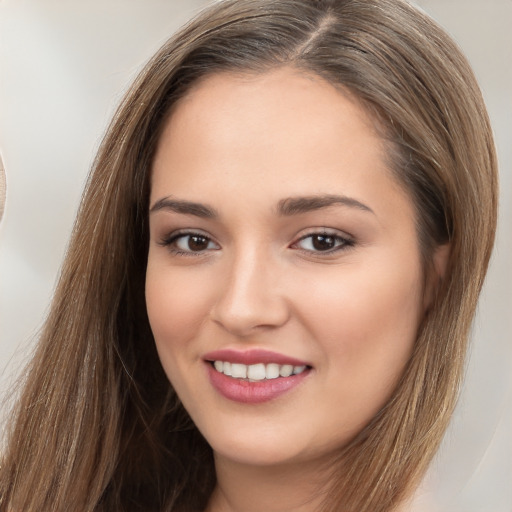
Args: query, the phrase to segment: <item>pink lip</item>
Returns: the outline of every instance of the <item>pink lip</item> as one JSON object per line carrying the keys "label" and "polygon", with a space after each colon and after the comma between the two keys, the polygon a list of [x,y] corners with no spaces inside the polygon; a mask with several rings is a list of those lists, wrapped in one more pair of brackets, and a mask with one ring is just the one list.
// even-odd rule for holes
{"label": "pink lip", "polygon": [[[214,369],[211,363],[206,363],[207,368],[211,384],[224,397],[232,401],[248,404],[256,404],[270,401],[284,394],[297,386],[309,375],[311,370],[307,369],[300,374],[255,382],[233,378],[225,375]],[[215,360],[227,360],[221,358]]]}
{"label": "pink lip", "polygon": [[241,351],[232,349],[222,349],[207,353],[203,357],[204,360],[209,361],[224,361],[248,365],[261,363],[266,364],[275,363],[281,365],[289,364],[295,366],[309,366],[308,363],[285,355],[261,349],[254,349]]}

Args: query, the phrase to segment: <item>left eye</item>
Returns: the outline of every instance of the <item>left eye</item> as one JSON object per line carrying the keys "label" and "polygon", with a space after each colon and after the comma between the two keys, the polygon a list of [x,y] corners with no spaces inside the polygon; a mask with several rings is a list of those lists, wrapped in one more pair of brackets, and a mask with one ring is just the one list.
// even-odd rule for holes
{"label": "left eye", "polygon": [[295,245],[304,250],[312,252],[333,252],[348,246],[352,245],[352,241],[337,235],[326,233],[314,233],[301,238]]}

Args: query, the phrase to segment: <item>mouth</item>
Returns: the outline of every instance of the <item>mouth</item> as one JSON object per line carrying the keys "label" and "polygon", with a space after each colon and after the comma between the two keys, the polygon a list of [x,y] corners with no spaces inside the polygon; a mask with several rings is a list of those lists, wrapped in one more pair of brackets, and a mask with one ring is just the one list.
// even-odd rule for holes
{"label": "mouth", "polygon": [[207,366],[211,384],[223,397],[239,403],[250,404],[266,402],[274,399],[286,393],[296,387],[311,373],[312,367],[307,362],[279,354],[263,350],[237,351],[227,349],[213,352],[205,355],[204,359]]}
{"label": "mouth", "polygon": [[307,365],[298,365],[271,363],[266,364],[260,363],[248,365],[241,363],[235,363],[228,361],[215,360],[210,362],[216,371],[232,378],[246,380],[250,382],[258,382],[280,378],[285,378],[294,375],[298,375],[311,368]]}

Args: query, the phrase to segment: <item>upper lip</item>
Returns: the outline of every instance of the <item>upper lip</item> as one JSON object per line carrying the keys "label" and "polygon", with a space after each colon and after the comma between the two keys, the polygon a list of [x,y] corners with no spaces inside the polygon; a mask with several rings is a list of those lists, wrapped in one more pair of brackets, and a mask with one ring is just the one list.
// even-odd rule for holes
{"label": "upper lip", "polygon": [[208,361],[221,361],[249,365],[261,363],[266,364],[274,363],[281,365],[306,366],[310,366],[307,362],[282,354],[262,349],[237,350],[233,349],[221,349],[206,353],[203,358]]}

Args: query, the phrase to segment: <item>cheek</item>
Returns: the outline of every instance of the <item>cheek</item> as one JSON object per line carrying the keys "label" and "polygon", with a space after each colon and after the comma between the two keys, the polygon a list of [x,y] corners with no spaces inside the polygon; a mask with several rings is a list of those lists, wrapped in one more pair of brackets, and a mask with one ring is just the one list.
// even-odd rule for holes
{"label": "cheek", "polygon": [[324,347],[327,365],[336,365],[346,378],[363,386],[368,379],[379,378],[381,383],[389,382],[390,386],[402,371],[410,355],[422,314],[422,283],[420,267],[409,260],[399,264],[387,264],[382,258],[369,264],[348,266],[337,270],[337,275],[329,279],[318,279],[307,284],[309,308],[302,310],[309,329]]}
{"label": "cheek", "polygon": [[146,301],[149,320],[161,361],[166,371],[170,365],[179,364],[179,357],[184,351],[193,349],[194,345],[187,342],[195,337],[207,317],[210,300],[208,290],[205,286],[204,276],[198,271],[178,271],[151,261],[150,258],[147,270],[146,285]]}

